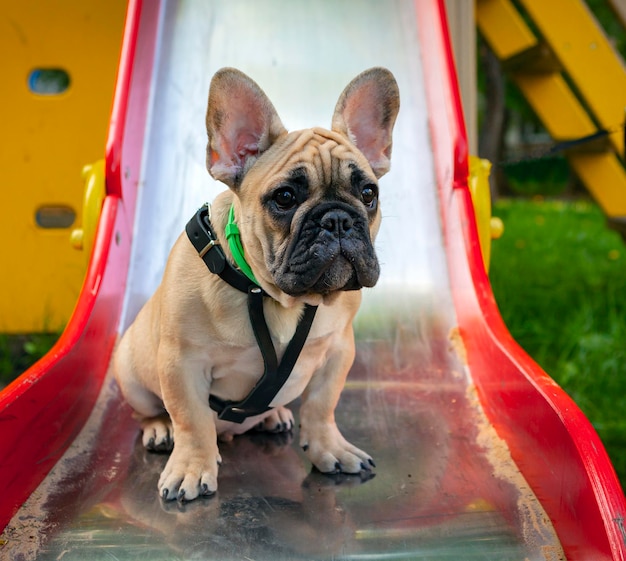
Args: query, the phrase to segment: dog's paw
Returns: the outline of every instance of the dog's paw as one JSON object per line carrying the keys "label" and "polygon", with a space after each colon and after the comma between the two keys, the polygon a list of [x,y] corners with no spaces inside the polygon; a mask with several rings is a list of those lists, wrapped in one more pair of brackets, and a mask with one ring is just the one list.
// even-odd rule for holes
{"label": "dog's paw", "polygon": [[292,411],[285,407],[280,406],[270,410],[265,418],[255,426],[255,430],[274,433],[280,433],[293,431],[294,425],[294,417]]}
{"label": "dog's paw", "polygon": [[171,452],[174,445],[174,434],[172,424],[169,416],[166,414],[156,417],[143,419],[141,422],[142,430],[142,442],[144,447],[148,450],[154,452]]}
{"label": "dog's paw", "polygon": [[353,474],[364,472],[369,472],[376,466],[370,455],[346,441],[334,424],[326,424],[321,427],[317,426],[315,430],[308,430],[303,426],[301,430],[300,444],[309,459],[320,472],[327,474],[336,474],[340,473]]}
{"label": "dog's paw", "polygon": [[159,493],[162,499],[167,500],[190,501],[200,496],[211,496],[217,491],[217,485],[218,468],[221,461],[220,454],[215,455],[197,450],[188,453],[184,450],[177,451],[176,446],[160,477],[158,484]]}

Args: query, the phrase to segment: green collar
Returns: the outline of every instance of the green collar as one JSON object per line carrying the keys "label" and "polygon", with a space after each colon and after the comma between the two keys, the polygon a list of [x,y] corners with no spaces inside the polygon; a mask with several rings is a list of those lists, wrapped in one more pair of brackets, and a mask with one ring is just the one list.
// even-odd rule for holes
{"label": "green collar", "polygon": [[246,276],[250,280],[257,285],[260,286],[245,258],[243,246],[241,240],[239,228],[235,222],[234,211],[234,205],[231,205],[228,217],[228,221],[225,229],[225,233],[234,261],[239,268]]}

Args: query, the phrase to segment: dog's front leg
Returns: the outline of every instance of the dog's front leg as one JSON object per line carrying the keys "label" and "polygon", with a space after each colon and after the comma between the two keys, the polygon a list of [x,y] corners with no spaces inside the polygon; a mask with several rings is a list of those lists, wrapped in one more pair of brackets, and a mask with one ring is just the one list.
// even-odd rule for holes
{"label": "dog's front leg", "polygon": [[336,424],[334,413],[349,370],[354,360],[355,348],[352,328],[350,325],[343,337],[339,338],[337,346],[330,352],[329,358],[323,367],[315,373],[304,392],[300,413],[301,422],[300,433],[300,445],[316,468],[325,473],[357,473],[370,470],[375,465],[370,455],[349,443],[341,434]]}
{"label": "dog's front leg", "polygon": [[217,437],[214,417],[208,403],[210,381],[205,377],[201,361],[188,356],[184,357],[182,351],[170,348],[159,351],[159,374],[164,404],[171,417],[175,439],[173,451],[159,479],[158,486],[160,496],[166,500],[192,500],[201,495],[206,496],[214,494],[217,489],[218,467],[221,461],[217,444]]}

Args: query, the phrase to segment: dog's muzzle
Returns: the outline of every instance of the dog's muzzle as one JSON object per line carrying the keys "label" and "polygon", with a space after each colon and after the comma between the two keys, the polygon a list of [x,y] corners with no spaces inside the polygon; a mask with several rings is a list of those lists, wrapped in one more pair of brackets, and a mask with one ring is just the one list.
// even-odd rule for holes
{"label": "dog's muzzle", "polygon": [[373,286],[378,280],[380,269],[371,240],[367,216],[351,206],[341,202],[329,202],[316,206],[302,220],[300,230],[285,255],[280,261],[275,276],[276,282],[280,289],[289,294],[295,296],[312,293],[325,295],[339,290],[357,290],[363,287]]}

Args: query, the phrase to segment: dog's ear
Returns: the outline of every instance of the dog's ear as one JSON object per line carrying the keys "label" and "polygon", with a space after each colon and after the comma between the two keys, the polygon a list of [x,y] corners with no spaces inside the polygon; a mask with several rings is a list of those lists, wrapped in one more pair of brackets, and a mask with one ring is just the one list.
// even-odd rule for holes
{"label": "dog's ear", "polygon": [[286,131],[272,104],[260,87],[246,75],[234,68],[222,68],[214,76],[210,85],[206,122],[208,136],[207,155],[207,168],[212,177],[223,182],[234,189],[239,186],[245,174],[259,156],[273,144],[278,137]]}
{"label": "dog's ear", "polygon": [[392,132],[399,109],[399,90],[393,74],[388,69],[377,67],[365,71],[352,80],[342,93],[337,103],[332,122],[332,129],[348,137],[366,157],[376,177],[380,177],[389,171],[392,145]]}

